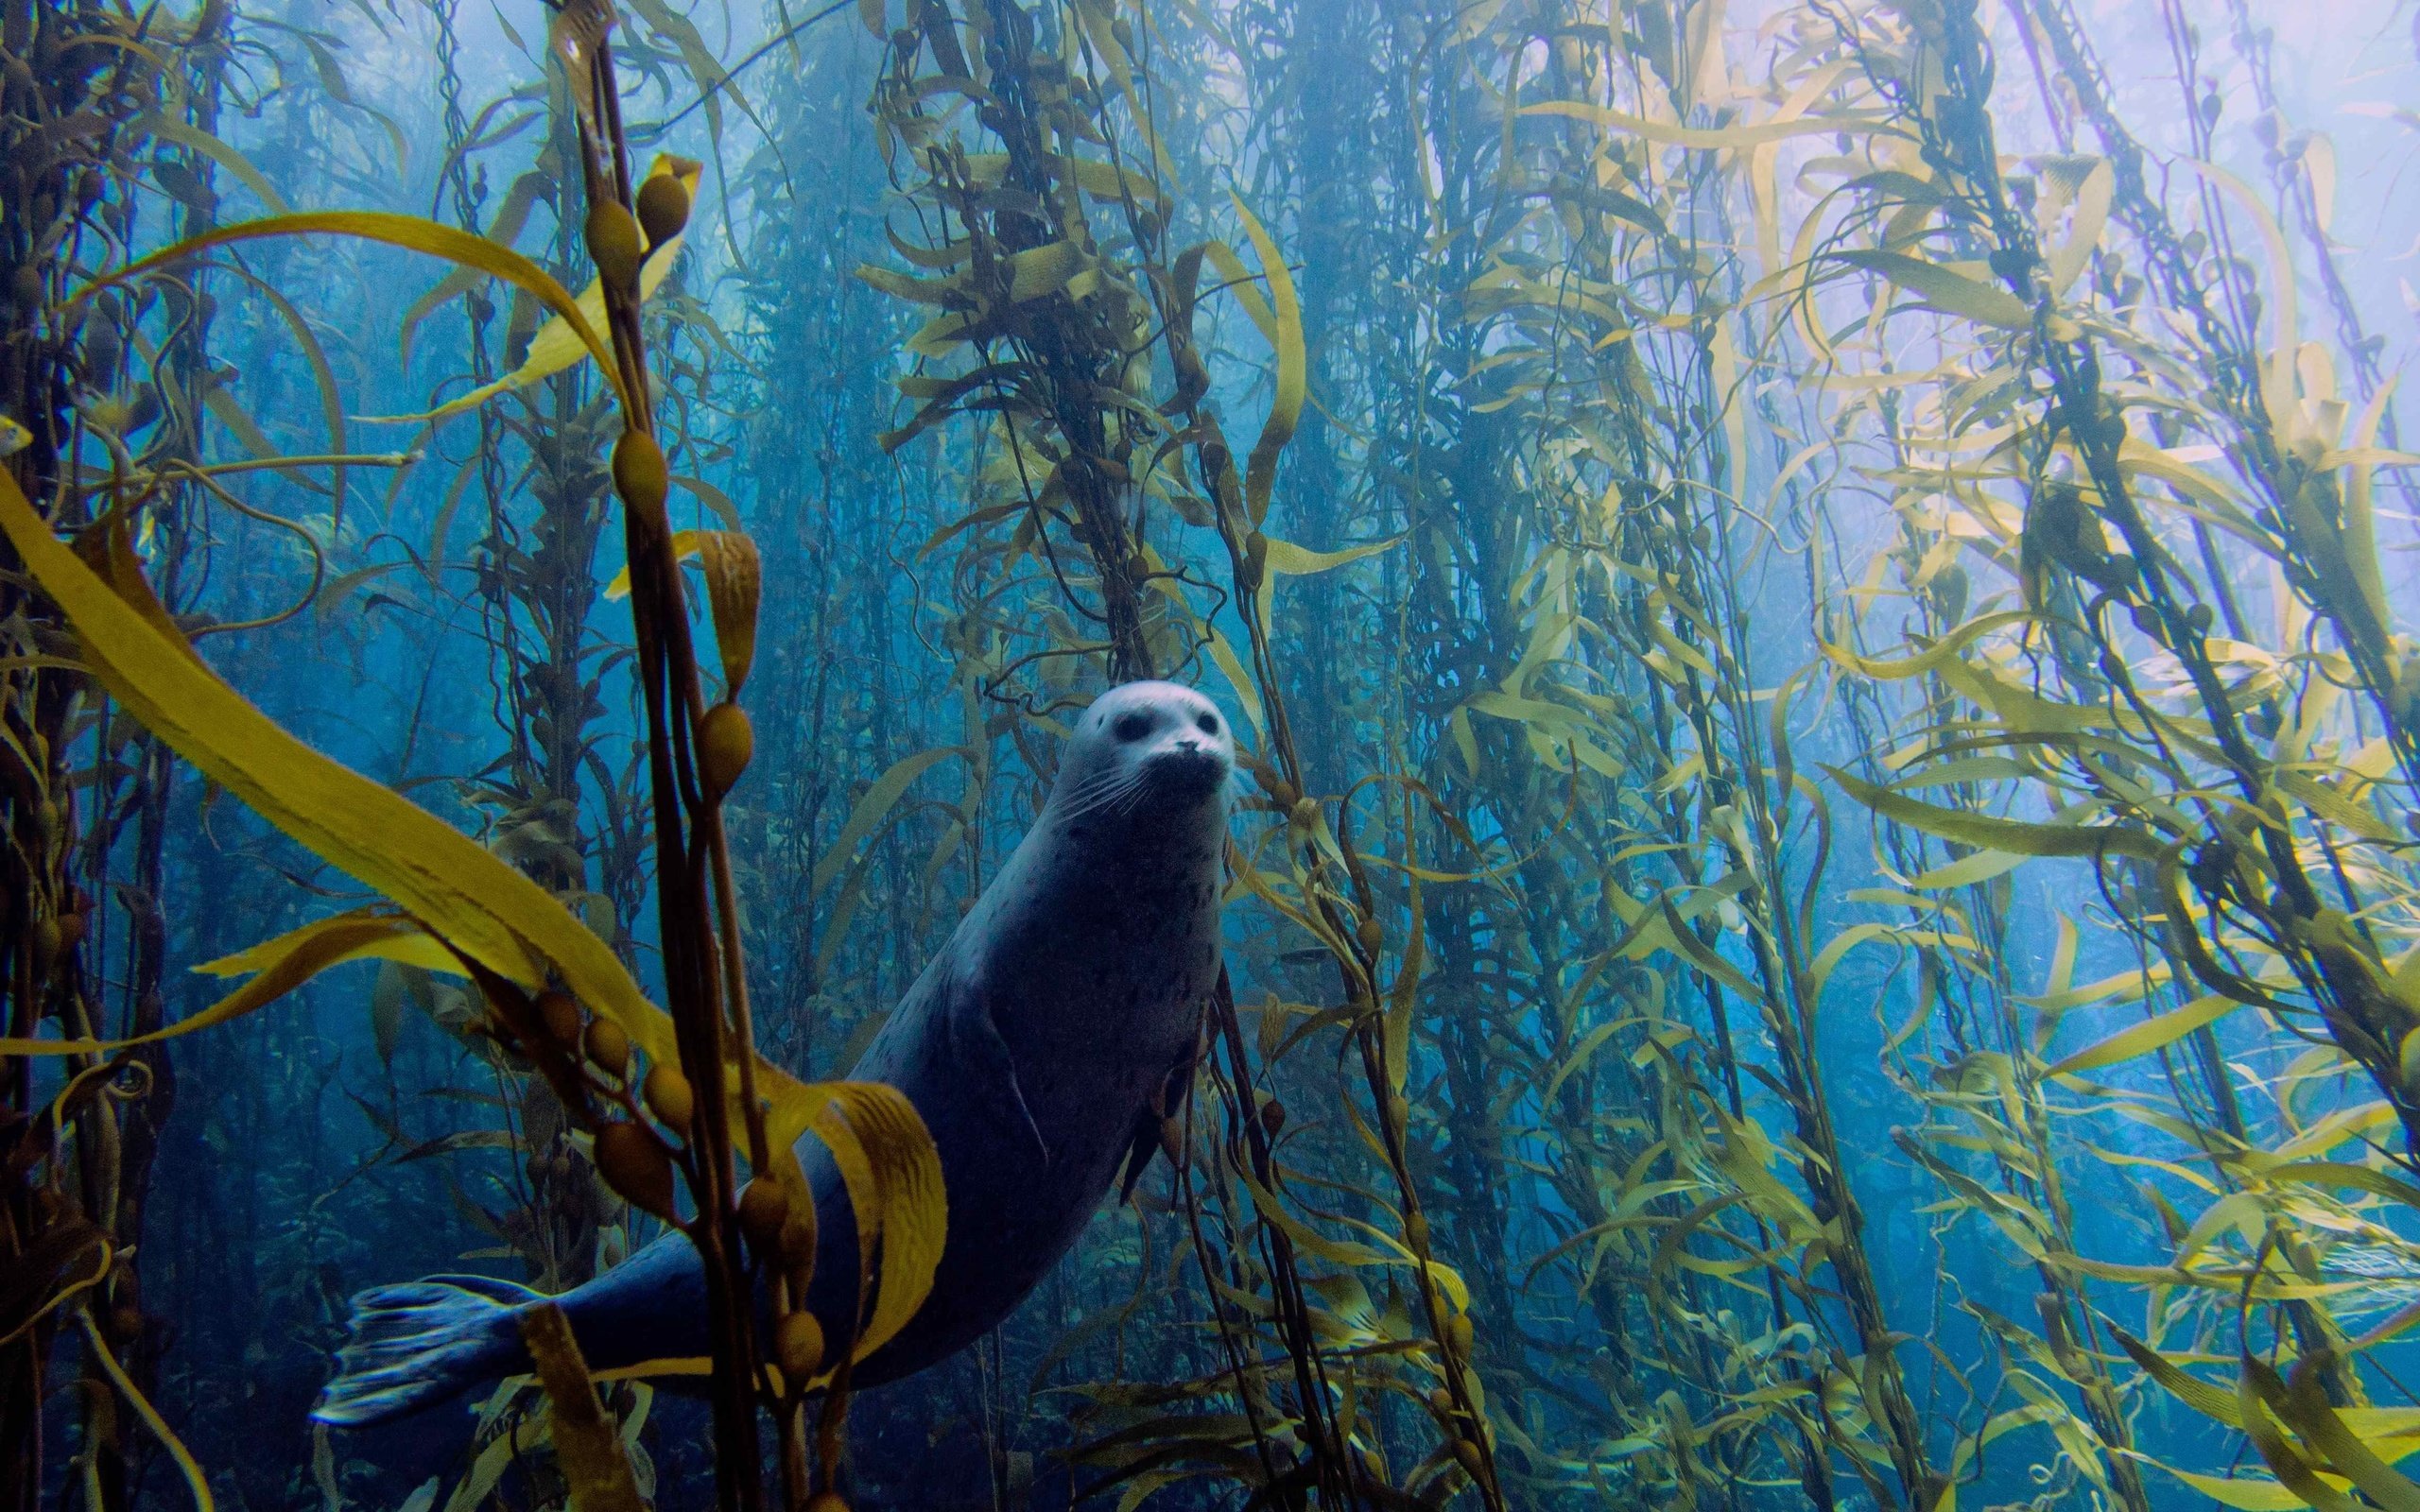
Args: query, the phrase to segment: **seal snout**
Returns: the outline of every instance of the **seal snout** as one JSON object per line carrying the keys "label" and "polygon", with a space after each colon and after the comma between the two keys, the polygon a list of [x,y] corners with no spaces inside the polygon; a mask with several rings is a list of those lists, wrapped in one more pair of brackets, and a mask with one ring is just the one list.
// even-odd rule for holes
{"label": "seal snout", "polygon": [[1191,794],[1205,794],[1222,785],[1228,777],[1231,761],[1222,750],[1203,742],[1181,737],[1145,758],[1145,772],[1156,787]]}

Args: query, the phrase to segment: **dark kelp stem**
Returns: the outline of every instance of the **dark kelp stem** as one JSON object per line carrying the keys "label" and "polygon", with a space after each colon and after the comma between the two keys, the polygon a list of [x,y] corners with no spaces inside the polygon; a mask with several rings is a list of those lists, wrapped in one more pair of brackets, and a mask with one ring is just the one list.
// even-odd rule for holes
{"label": "dark kelp stem", "polygon": [[[4,466],[23,491],[95,555],[123,546],[130,514],[153,503],[163,523],[162,565],[173,574],[182,536],[176,524],[185,489],[126,482],[107,495],[108,525],[91,530],[95,492],[78,466],[86,448],[106,449],[122,473],[126,442],[78,411],[78,392],[111,393],[127,375],[134,316],[119,298],[78,308],[66,301],[84,270],[132,234],[137,156],[152,146],[142,121],[161,110],[212,112],[232,12],[205,5],[188,22],[134,13],[84,0],[13,0],[0,8],[0,419],[8,438]],[[37,1081],[33,1058],[0,1056],[0,1269],[10,1299],[0,1318],[0,1512],[30,1512],[44,1486],[43,1376],[61,1329],[85,1326],[82,1373],[74,1411],[96,1512],[122,1512],[134,1491],[135,1441],[124,1395],[154,1383],[158,1344],[128,1250],[140,1235],[153,1157],[175,1084],[163,1050],[69,1057],[58,1085]],[[163,821],[172,763],[164,748],[139,738],[124,765],[87,769],[76,748],[85,679],[38,652],[60,634],[57,610],[26,589],[14,558],[0,601],[9,663],[0,684],[0,1036],[33,1038],[48,1021],[70,1037],[155,1029],[164,1015]],[[161,402],[184,405],[180,422],[163,426],[154,455],[189,463],[199,447],[198,398],[208,317],[196,285],[182,285],[180,326],[156,369]],[[112,878],[112,848],[131,828],[130,872]]]}
{"label": "dark kelp stem", "polygon": [[[660,930],[667,1008],[680,1034],[681,1071],[693,1092],[694,1116],[684,1146],[695,1212],[684,1226],[705,1266],[712,1348],[718,1504],[730,1512],[752,1512],[764,1503],[756,1412],[753,1312],[735,1199],[736,1172],[725,1071],[735,1053],[746,1092],[753,1048],[726,1012],[726,997],[745,1014],[736,937],[720,938],[709,879],[720,878],[728,908],[728,864],[717,812],[722,796],[700,780],[697,739],[705,706],[666,507],[669,471],[655,435],[637,289],[639,230],[608,35],[614,19],[605,0],[574,0],[556,18],[555,45],[573,79],[579,111],[590,249],[599,268],[615,357],[630,404],[614,456],[614,477],[622,500],[640,682],[645,696]],[[746,1103],[752,1151],[761,1168],[766,1151],[762,1112],[752,1094]]]}

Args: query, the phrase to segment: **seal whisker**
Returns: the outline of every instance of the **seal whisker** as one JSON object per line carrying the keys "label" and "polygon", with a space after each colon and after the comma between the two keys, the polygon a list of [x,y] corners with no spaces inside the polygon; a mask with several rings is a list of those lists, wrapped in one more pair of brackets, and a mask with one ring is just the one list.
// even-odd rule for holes
{"label": "seal whisker", "polygon": [[1122,816],[1131,811],[1132,801],[1145,785],[1140,780],[1130,779],[1109,787],[1086,804],[1082,812],[1087,815],[1107,811]]}
{"label": "seal whisker", "polygon": [[1082,779],[1066,792],[1055,796],[1054,800],[1063,810],[1082,808],[1099,795],[1132,780],[1128,775],[1113,768],[1096,773]]}
{"label": "seal whisker", "polygon": [[1095,774],[1083,780],[1060,799],[1063,803],[1073,806],[1080,806],[1104,792],[1115,788],[1131,779],[1121,772],[1113,769]]}
{"label": "seal whisker", "polygon": [[[1077,820],[1115,805],[1122,805],[1147,785],[1140,776],[1117,772],[1109,772],[1088,782],[1071,793],[1069,801],[1061,808],[1060,816],[1063,822]],[[1119,806],[1117,813],[1129,812],[1128,808]]]}
{"label": "seal whisker", "polygon": [[1115,799],[1119,816],[1130,816],[1134,813],[1150,791],[1152,785],[1139,771],[1120,791]]}

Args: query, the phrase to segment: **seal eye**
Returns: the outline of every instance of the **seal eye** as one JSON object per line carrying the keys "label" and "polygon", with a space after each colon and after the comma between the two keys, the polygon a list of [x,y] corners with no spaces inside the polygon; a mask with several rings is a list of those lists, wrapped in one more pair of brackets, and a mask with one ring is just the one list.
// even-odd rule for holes
{"label": "seal eye", "polygon": [[1151,716],[1146,713],[1135,711],[1120,715],[1113,725],[1113,734],[1122,742],[1131,742],[1138,740],[1150,733],[1153,723]]}
{"label": "seal eye", "polygon": [[1198,716],[1195,722],[1198,728],[1203,732],[1214,736],[1219,733],[1219,725],[1217,714],[1205,712]]}

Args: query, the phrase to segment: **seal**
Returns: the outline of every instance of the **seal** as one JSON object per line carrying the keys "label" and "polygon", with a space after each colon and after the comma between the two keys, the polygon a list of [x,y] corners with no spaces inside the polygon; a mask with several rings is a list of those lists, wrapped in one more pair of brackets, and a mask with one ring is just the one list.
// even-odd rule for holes
{"label": "seal", "polygon": [[[1204,1004],[1215,982],[1233,737],[1216,705],[1172,682],[1143,681],[1111,689],[1079,716],[1044,811],[849,1074],[896,1088],[915,1106],[938,1147],[949,1213],[944,1246],[930,1296],[904,1331],[855,1367],[852,1380],[867,1386],[899,1379],[949,1356],[1000,1323],[1066,1252],[1125,1165],[1129,1190],[1157,1143],[1162,1119],[1189,1076]],[[518,1332],[518,1310],[542,1299],[562,1306],[585,1358],[596,1369],[707,1352],[704,1271],[687,1237],[670,1232],[595,1280],[554,1298],[493,1278],[442,1276],[369,1290],[354,1298],[353,1334],[311,1416],[326,1423],[358,1427],[412,1413],[532,1366]],[[823,1145],[810,1135],[797,1148],[818,1208],[818,1256],[805,1303],[832,1340],[854,1336],[859,1309],[856,1233],[843,1184]]]}

